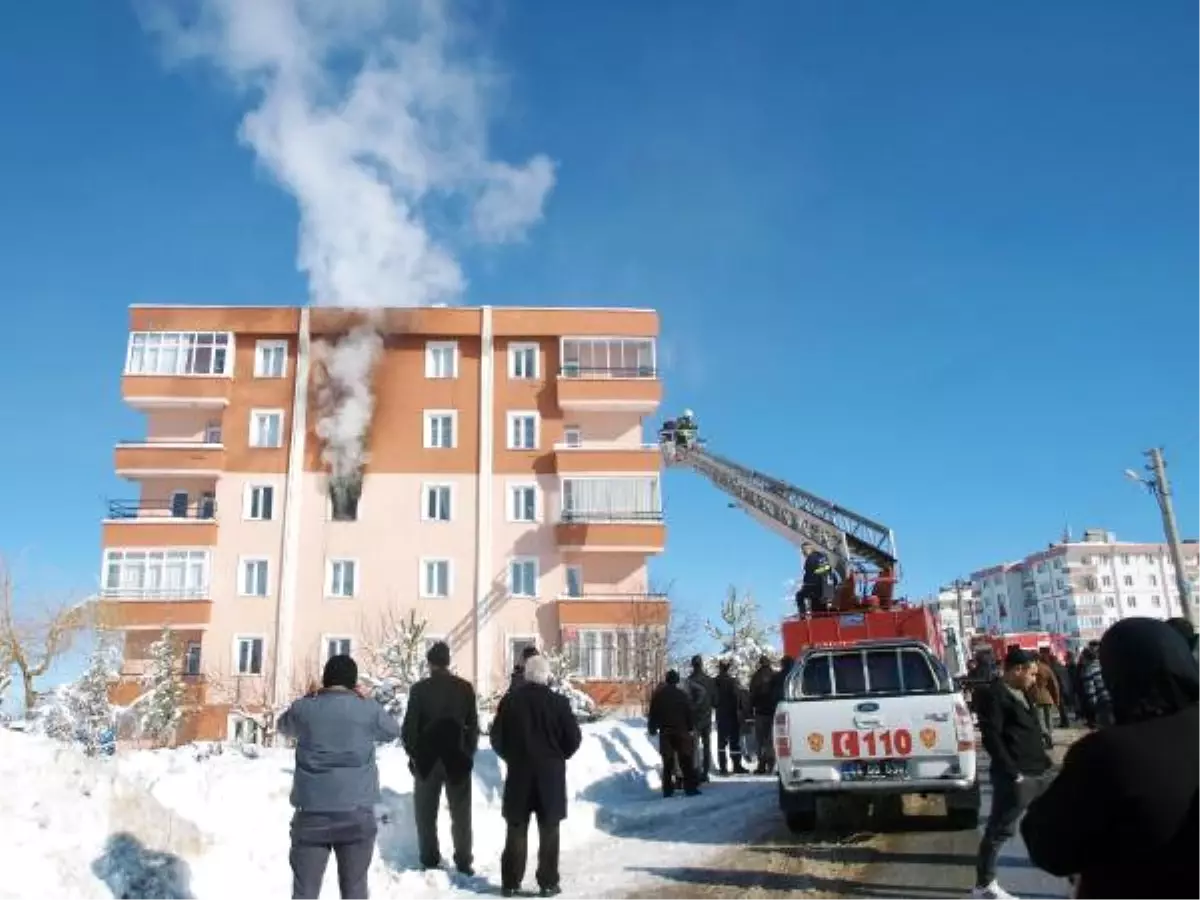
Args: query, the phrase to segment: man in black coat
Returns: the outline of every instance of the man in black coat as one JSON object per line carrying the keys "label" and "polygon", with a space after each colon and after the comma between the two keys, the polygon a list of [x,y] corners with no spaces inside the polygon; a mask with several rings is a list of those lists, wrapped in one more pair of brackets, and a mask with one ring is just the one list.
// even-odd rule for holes
{"label": "man in black coat", "polygon": [[1052,762],[1046,750],[1042,726],[1027,694],[1037,679],[1038,661],[1035,655],[1014,646],[1004,658],[1004,674],[977,693],[976,706],[983,746],[990,758],[990,777],[993,789],[992,809],[979,848],[974,896],[988,898],[1009,897],[996,882],[997,863],[1002,846],[1014,835],[1017,823],[1026,807],[1045,790]]}
{"label": "man in black coat", "polygon": [[1197,865],[1200,752],[1200,674],[1184,639],[1165,622],[1133,616],[1114,624],[1102,638],[1099,651],[1104,680],[1110,691],[1116,725],[1084,736],[1069,749],[1058,777],[1030,807],[1020,828],[1032,862],[1054,876],[1077,876],[1075,897],[1135,897],[1180,898],[1200,897],[1200,869]]}
{"label": "man in black coat", "polygon": [[768,774],[774,765],[773,726],[775,703],[774,689],[776,674],[769,657],[763,654],[759,661],[759,667],[751,678],[749,687],[755,720],[755,733],[757,752],[756,774]]}
{"label": "man in black coat", "polygon": [[699,746],[697,762],[700,782],[707,782],[712,768],[712,737],[714,712],[719,700],[715,680],[704,671],[704,662],[702,656],[696,654],[691,661],[692,671],[688,678],[690,695],[692,699]]}
{"label": "man in black coat", "polygon": [[740,698],[744,690],[730,672],[730,664],[726,659],[718,662],[718,674],[714,682],[716,697],[717,762],[719,772],[723,775],[729,774],[728,761],[731,756],[734,774],[746,774],[742,761],[742,751],[741,734],[745,711]]}
{"label": "man in black coat", "polygon": [[450,652],[447,644],[439,641],[431,646],[426,655],[431,675],[412,685],[401,730],[402,741],[414,779],[413,803],[421,865],[427,869],[440,868],[441,860],[437,828],[438,810],[444,788],[450,813],[455,865],[460,873],[473,875],[471,774],[479,739],[479,727],[476,696],[473,685],[449,672]]}
{"label": "man in black coat", "polygon": [[657,688],[650,701],[647,724],[649,735],[658,736],[663,765],[662,788],[664,798],[672,796],[675,789],[673,773],[677,763],[682,775],[685,793],[690,796],[698,794],[697,773],[694,757],[694,743],[695,721],[690,699],[681,687],[678,671],[672,670],[666,673],[665,682]]}
{"label": "man in black coat", "polygon": [[523,684],[507,693],[500,701],[490,731],[491,746],[507,766],[501,812],[507,824],[506,842],[501,858],[502,896],[511,897],[519,891],[525,873],[528,850],[528,825],[531,817],[536,816],[539,836],[538,861],[536,877],[542,897],[551,897],[561,893],[559,865],[559,827],[567,812],[566,761],[577,752],[583,737],[568,700],[550,689],[550,667],[545,657],[538,655],[526,660]]}

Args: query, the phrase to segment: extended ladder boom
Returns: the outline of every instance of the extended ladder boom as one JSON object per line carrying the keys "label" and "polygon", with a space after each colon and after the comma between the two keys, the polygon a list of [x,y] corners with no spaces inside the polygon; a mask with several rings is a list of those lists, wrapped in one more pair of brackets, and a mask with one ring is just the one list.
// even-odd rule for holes
{"label": "extended ladder boom", "polygon": [[886,526],[837,505],[799,488],[706,450],[696,436],[694,424],[687,434],[677,429],[674,422],[668,422],[660,434],[660,441],[668,464],[687,467],[703,475],[717,487],[743,505],[783,527],[800,543],[811,542],[824,550],[836,567],[843,572],[854,570],[894,576],[898,565],[893,534]]}

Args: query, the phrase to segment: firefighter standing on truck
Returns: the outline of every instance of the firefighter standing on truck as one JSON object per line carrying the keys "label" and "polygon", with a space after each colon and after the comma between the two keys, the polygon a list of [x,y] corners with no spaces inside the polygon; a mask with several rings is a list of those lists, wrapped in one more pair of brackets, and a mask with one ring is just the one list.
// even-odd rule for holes
{"label": "firefighter standing on truck", "polygon": [[802,547],[805,561],[802,585],[796,596],[799,617],[804,618],[816,612],[829,612],[832,607],[832,598],[837,582],[837,576],[827,555],[811,543],[805,543]]}

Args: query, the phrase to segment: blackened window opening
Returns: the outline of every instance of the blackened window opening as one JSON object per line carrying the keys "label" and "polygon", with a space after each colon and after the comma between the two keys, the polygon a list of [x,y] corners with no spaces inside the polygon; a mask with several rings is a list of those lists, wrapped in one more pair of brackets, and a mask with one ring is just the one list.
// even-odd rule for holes
{"label": "blackened window opening", "polygon": [[331,477],[329,483],[329,492],[331,504],[331,517],[333,521],[356,521],[362,486],[361,476],[346,476],[342,477]]}

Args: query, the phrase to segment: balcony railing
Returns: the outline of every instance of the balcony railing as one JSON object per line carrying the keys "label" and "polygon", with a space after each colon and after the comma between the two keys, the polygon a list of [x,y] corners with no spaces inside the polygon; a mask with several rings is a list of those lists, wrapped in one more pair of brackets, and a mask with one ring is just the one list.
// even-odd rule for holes
{"label": "balcony railing", "polygon": [[203,600],[208,600],[210,595],[210,589],[208,585],[200,586],[176,588],[116,588],[102,587],[99,592],[99,596],[105,600],[116,601],[143,601],[152,602],[175,601],[181,602]]}
{"label": "balcony railing", "polygon": [[560,594],[558,599],[568,601],[591,602],[617,602],[632,603],[665,602],[669,599],[667,594],[658,592],[647,593],[643,592],[592,592],[586,591],[580,594],[570,594],[566,593]]}
{"label": "balcony railing", "polygon": [[664,516],[663,511],[645,511],[641,510],[623,511],[602,511],[568,510],[563,509],[561,515],[561,522],[568,524],[636,523],[656,524],[663,522]]}
{"label": "balcony railing", "polygon": [[564,378],[587,380],[618,379],[654,379],[658,377],[656,367],[651,365],[637,366],[580,366],[567,363],[561,366],[558,373],[559,377]]}
{"label": "balcony railing", "polygon": [[147,436],[136,438],[122,439],[117,442],[117,447],[153,447],[170,448],[174,447],[187,448],[199,447],[210,448],[223,447],[222,434],[218,431],[212,431],[199,438],[185,437],[151,437]]}
{"label": "balcony railing", "polygon": [[111,500],[107,502],[109,520],[181,520],[208,521],[216,518],[216,501],[210,497],[176,502],[171,500],[148,501],[142,500]]}
{"label": "balcony railing", "polygon": [[558,452],[568,452],[572,451],[583,452],[608,451],[612,452],[627,451],[659,451],[659,444],[653,443],[593,440],[586,440],[579,442],[558,442],[553,445],[553,449]]}

